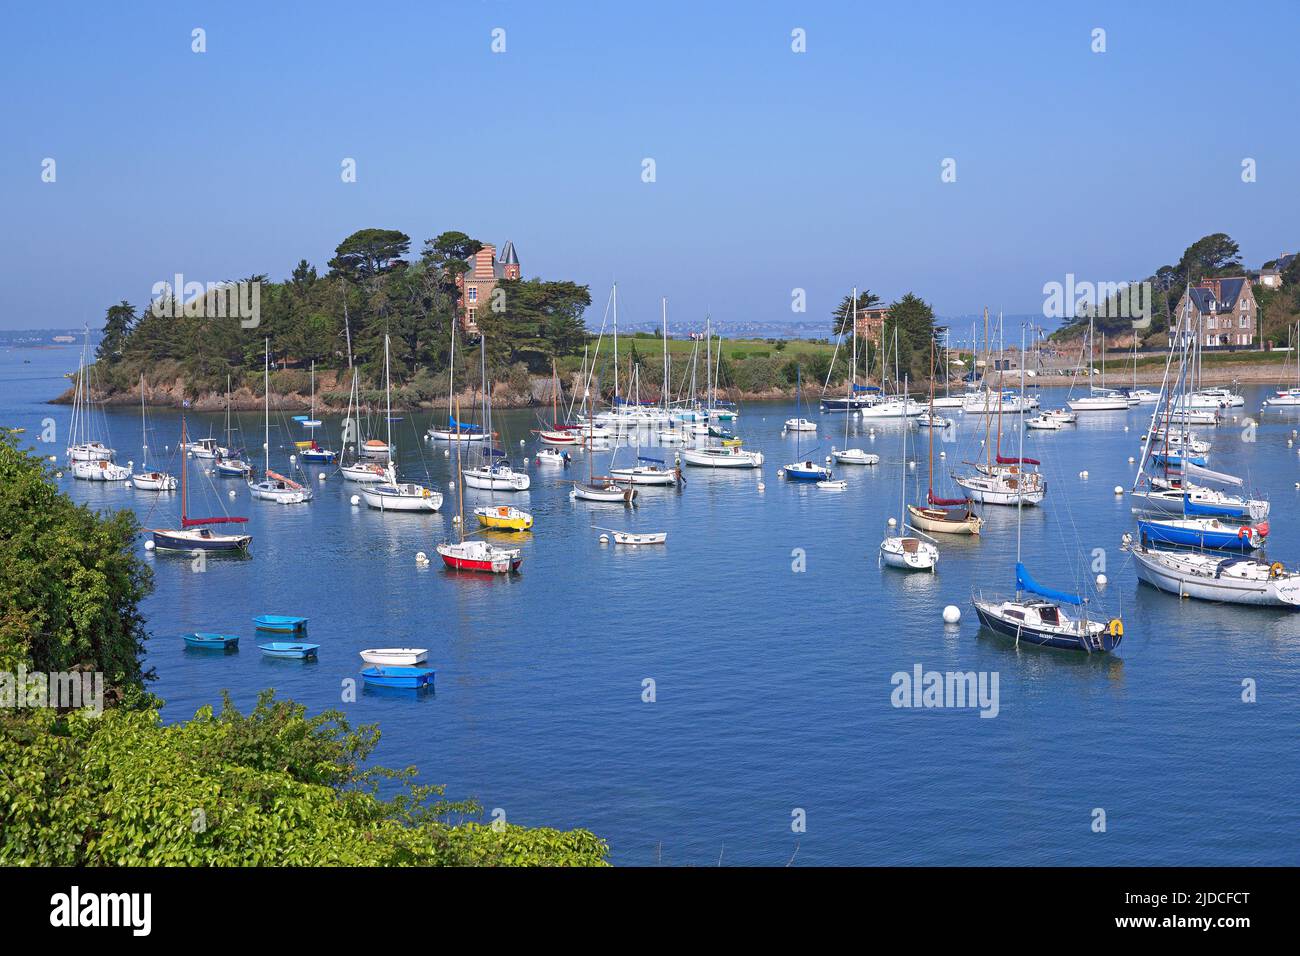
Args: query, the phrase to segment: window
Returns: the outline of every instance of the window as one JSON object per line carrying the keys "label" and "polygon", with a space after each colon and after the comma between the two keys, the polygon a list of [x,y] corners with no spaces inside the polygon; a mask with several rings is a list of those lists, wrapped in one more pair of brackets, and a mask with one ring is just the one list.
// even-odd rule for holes
{"label": "window", "polygon": [[477,286],[470,286],[468,290],[468,302],[477,302]]}
{"label": "window", "polygon": [[1248,328],[1249,322],[1249,318],[1245,315],[1240,316],[1240,322],[1239,324],[1240,328],[1244,329]]}
{"label": "window", "polygon": [[469,323],[473,324],[475,320],[475,309],[471,306],[467,311],[467,319]]}
{"label": "window", "polygon": [[1008,609],[1004,613],[1010,618],[1023,621],[1025,619],[1025,615],[1019,611]]}

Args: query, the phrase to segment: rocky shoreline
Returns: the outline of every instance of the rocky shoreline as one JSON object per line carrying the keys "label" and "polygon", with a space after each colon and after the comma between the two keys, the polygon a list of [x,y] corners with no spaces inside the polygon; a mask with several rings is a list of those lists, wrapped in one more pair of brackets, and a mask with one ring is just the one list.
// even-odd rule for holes
{"label": "rocky shoreline", "polygon": [[[1204,385],[1273,384],[1282,382],[1284,375],[1281,362],[1206,364],[1201,378]],[[199,412],[222,412],[227,408],[225,391],[209,391],[195,398],[185,399],[184,381],[179,379],[166,385],[148,385],[145,390],[145,406],[191,410]],[[533,377],[524,392],[503,381],[494,385],[493,409],[520,409],[542,407],[551,402],[552,380],[548,377]],[[726,390],[719,397],[734,402],[791,401],[797,396],[794,386],[753,391]],[[338,385],[323,374],[316,396],[315,411],[329,415],[346,413],[347,405],[329,401],[327,397],[338,392]],[[311,395],[295,392],[271,393],[271,407],[278,411],[302,412],[312,408]],[[264,406],[262,395],[245,386],[230,392],[230,409],[239,412],[261,411]],[[96,390],[93,397],[107,406],[139,406],[141,398],[139,387],[105,393]],[[417,403],[399,401],[394,395],[393,410],[412,411],[446,408],[448,399],[445,393]],[[1040,374],[1026,381],[1036,388],[1069,388],[1076,380],[1068,375]],[[1159,368],[1138,368],[1136,384],[1143,387],[1160,386],[1164,373],[1163,363]],[[1134,384],[1133,372],[1114,368],[1107,378],[1109,387],[1122,388]],[[474,408],[482,398],[475,390],[468,389],[455,396],[463,408]],[[1006,371],[1002,384],[1008,389],[1019,386],[1019,371]],[[74,390],[71,386],[49,404],[71,404]],[[950,391],[959,391],[965,384],[953,381]],[[805,399],[814,404],[819,396],[805,393]],[[924,389],[913,389],[914,396],[924,397]],[[565,394],[573,395],[574,384]]]}

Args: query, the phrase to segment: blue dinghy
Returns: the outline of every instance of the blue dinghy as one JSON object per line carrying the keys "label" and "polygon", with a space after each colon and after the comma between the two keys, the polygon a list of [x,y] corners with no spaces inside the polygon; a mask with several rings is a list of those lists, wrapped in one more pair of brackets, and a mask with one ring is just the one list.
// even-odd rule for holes
{"label": "blue dinghy", "polygon": [[184,642],[189,647],[204,649],[224,650],[238,648],[239,636],[224,635],[214,633],[196,632],[183,635]]}
{"label": "blue dinghy", "polygon": [[372,666],[362,669],[363,680],[368,684],[380,687],[415,689],[433,685],[436,673],[435,669],[399,666]]}
{"label": "blue dinghy", "polygon": [[258,630],[263,631],[282,633],[292,633],[304,630],[308,619],[303,617],[280,615],[263,615],[252,619]]}
{"label": "blue dinghy", "polygon": [[276,658],[303,659],[316,659],[319,644],[303,643],[272,642],[265,644],[258,644],[259,650],[266,656]]}

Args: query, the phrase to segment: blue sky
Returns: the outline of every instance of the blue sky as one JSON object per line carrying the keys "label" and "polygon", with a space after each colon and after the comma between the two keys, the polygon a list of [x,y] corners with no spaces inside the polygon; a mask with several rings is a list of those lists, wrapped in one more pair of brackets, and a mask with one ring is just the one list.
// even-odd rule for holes
{"label": "blue sky", "polygon": [[[617,278],[624,317],[652,319],[666,294],[673,321],[790,319],[791,289],[807,289],[808,316],[822,317],[852,284],[865,284],[889,299],[914,290],[945,316],[989,308],[1039,312],[1044,281],[1138,278],[1207,232],[1228,231],[1251,266],[1300,245],[1300,126],[1292,110],[1298,4],[1017,3],[985,4],[507,2],[466,0],[429,4],[249,3],[12,4],[0,44],[4,135],[0,145],[0,328],[96,323],[119,298],[143,305],[153,284],[178,272],[203,282],[265,272],[280,279],[303,257],[323,268],[337,242],[359,227],[396,227],[419,243],[447,228],[518,247],[525,274],[590,283],[597,311]],[[206,29],[207,53],[191,53],[192,28]],[[357,160],[358,182],[340,181],[343,158]],[[940,162],[956,159],[957,182],[940,182]],[[57,182],[41,182],[43,158],[57,160]],[[792,29],[806,30],[807,53],[791,52]],[[1257,182],[1242,183],[1241,161],[1256,160]],[[1095,27],[1106,29],[1106,53],[1090,51]],[[643,158],[655,159],[657,182],[641,182]],[[506,52],[493,54],[491,30],[505,29]]]}

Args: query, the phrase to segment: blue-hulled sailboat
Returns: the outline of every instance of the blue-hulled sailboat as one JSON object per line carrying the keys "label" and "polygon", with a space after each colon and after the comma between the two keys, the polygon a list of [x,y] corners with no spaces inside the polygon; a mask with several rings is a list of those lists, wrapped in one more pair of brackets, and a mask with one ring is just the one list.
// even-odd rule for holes
{"label": "blue-hulled sailboat", "polygon": [[[800,454],[800,436],[803,429],[797,426],[794,430],[796,441],[796,462],[784,466],[783,473],[785,478],[792,481],[815,482],[830,480],[832,476],[830,469],[809,459],[803,459]],[[799,415],[801,408],[801,366],[797,366],[796,407],[796,421],[803,422]]]}
{"label": "blue-hulled sailboat", "polygon": [[[1015,595],[1009,598],[972,595],[972,601],[982,626],[996,633],[1039,646],[1092,653],[1109,653],[1118,648],[1123,636],[1123,622],[1117,617],[1106,620],[1103,616],[1091,617],[1088,612],[1088,599],[1079,594],[1044,586],[1033,578],[1021,559],[1021,519],[1024,502],[1017,502],[1017,558],[1015,566]],[[1021,455],[1023,451],[1024,432],[1023,428],[1019,431]],[[1074,608],[1081,608],[1077,617],[1069,611]],[[1022,366],[1022,391],[1024,374]]]}
{"label": "blue-hulled sailboat", "polygon": [[[251,534],[222,534],[212,530],[208,525],[232,523],[241,524],[247,521],[247,517],[231,516],[192,518],[188,516],[188,464],[182,455],[181,460],[181,527],[177,529],[149,529],[155,548],[159,550],[191,552],[195,551],[214,552],[246,552],[251,542]],[[182,416],[182,446],[184,448],[187,436],[185,420]]]}

